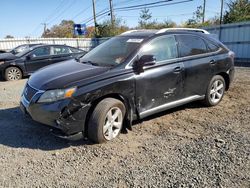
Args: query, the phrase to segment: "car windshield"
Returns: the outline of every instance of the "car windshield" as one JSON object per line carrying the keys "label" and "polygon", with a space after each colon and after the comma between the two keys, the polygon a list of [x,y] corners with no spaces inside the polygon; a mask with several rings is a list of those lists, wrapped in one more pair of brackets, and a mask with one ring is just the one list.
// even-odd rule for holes
{"label": "car windshield", "polygon": [[120,36],[112,38],[98,46],[89,52],[79,60],[83,63],[88,63],[88,62],[98,66],[115,66],[124,62],[140,45],[143,41],[143,38],[139,37],[135,38],[136,37],[122,36]]}
{"label": "car windshield", "polygon": [[14,56],[21,57],[30,51],[31,51],[32,48],[28,48],[26,49],[25,49],[22,51],[13,55],[16,55]]}
{"label": "car windshield", "polygon": [[11,49],[11,53],[15,55],[29,48],[29,46],[27,45],[21,45],[17,47],[12,50]]}

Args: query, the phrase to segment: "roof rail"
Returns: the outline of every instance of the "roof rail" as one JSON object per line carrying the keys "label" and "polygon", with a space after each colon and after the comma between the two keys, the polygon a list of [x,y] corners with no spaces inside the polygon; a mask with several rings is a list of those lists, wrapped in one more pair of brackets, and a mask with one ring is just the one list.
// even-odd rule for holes
{"label": "roof rail", "polygon": [[134,32],[139,31],[137,30],[131,30],[127,31],[121,34],[122,35],[128,34]]}
{"label": "roof rail", "polygon": [[178,30],[181,31],[182,30],[183,31],[187,31],[198,32],[206,34],[211,34],[209,32],[203,29],[191,28],[165,28],[160,30],[155,34],[165,33],[163,32],[172,31]]}

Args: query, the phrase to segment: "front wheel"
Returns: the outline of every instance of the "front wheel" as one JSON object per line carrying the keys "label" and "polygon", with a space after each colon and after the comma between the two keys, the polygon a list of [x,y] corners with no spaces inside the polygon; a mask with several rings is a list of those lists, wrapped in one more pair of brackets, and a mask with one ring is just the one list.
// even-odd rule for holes
{"label": "front wheel", "polygon": [[223,77],[219,75],[215,75],[211,80],[207,89],[204,101],[207,106],[214,106],[218,104],[219,104],[222,99],[224,95],[225,89],[226,88],[225,81]]}
{"label": "front wheel", "polygon": [[6,81],[11,81],[18,80],[22,79],[22,72],[19,68],[15,67],[10,67],[5,70],[5,74],[4,76]]}
{"label": "front wheel", "polygon": [[118,136],[122,128],[123,122],[125,116],[126,110],[124,104],[119,100],[112,98],[106,98],[99,103],[94,110],[89,121],[88,128],[88,138],[94,142],[97,143],[101,143],[112,140]]}

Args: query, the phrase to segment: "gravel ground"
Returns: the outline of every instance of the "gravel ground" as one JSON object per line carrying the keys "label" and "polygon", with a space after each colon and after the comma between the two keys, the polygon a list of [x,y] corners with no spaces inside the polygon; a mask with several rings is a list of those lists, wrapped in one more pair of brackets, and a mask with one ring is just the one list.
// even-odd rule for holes
{"label": "gravel ground", "polygon": [[24,117],[18,108],[19,97],[26,80],[11,82],[0,82],[0,187],[230,187],[250,187],[250,68],[237,68],[235,82],[222,101],[217,107],[205,108],[197,102],[155,115],[134,124],[133,129],[126,134],[121,134],[119,138],[111,142],[99,145],[93,145],[87,141],[70,142],[55,137],[49,133],[49,129]]}

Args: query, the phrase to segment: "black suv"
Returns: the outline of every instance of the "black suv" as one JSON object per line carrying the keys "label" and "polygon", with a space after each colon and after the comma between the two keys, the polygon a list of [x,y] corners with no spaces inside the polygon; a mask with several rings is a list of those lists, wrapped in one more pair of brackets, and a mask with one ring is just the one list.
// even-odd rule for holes
{"label": "black suv", "polygon": [[52,126],[61,137],[71,138],[83,135],[93,141],[99,143],[114,139],[120,132],[122,128],[131,128],[132,121],[196,100],[203,100],[207,106],[217,105],[222,99],[224,91],[228,89],[234,74],[234,54],[220,42],[206,34],[199,32],[163,29],[159,31],[148,30],[127,32],[119,36],[112,38],[95,48],[78,61],[72,60],[43,68],[32,75],[25,86],[21,100],[21,109],[36,121]]}
{"label": "black suv", "polygon": [[77,58],[87,53],[82,50],[68,46],[64,45],[58,45],[32,44],[30,45],[23,45],[18,47],[17,49],[13,49],[11,52],[7,53],[0,54],[0,73],[4,78],[4,79],[8,81],[13,80],[18,80],[25,76],[29,75],[33,73],[37,70],[45,66],[49,65],[74,58]]}

